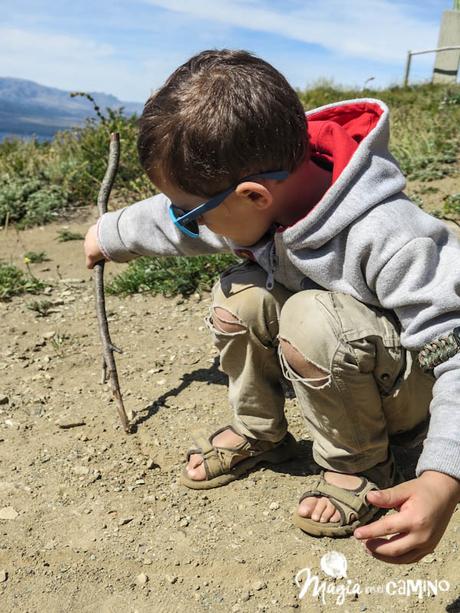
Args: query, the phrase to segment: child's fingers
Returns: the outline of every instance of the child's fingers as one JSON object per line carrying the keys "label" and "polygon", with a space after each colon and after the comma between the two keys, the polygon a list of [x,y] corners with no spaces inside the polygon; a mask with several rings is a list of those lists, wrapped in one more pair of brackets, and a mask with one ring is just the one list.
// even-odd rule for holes
{"label": "child's fingers", "polygon": [[388,539],[380,538],[370,539],[365,542],[364,547],[373,554],[375,553],[381,555],[395,557],[399,557],[413,551],[419,544],[416,538],[410,534],[401,533],[395,535]]}
{"label": "child's fingers", "polygon": [[92,269],[93,269],[98,262],[100,262],[105,261],[103,257],[100,254],[98,257],[90,256],[92,257],[87,257],[86,262],[86,264],[87,268]]}
{"label": "child's fingers", "polygon": [[380,561],[393,564],[410,564],[415,563],[419,561],[424,558],[427,553],[422,553],[418,550],[414,550],[410,552],[400,556],[395,557],[391,556],[374,553],[371,554],[374,558]]}
{"label": "child's fingers", "polygon": [[404,513],[395,513],[364,526],[357,528],[354,532],[354,537],[360,540],[381,537],[410,531],[411,524],[409,519],[404,517]]}
{"label": "child's fingers", "polygon": [[413,481],[405,482],[396,486],[382,490],[373,490],[367,493],[367,500],[372,504],[381,508],[394,508],[402,505],[413,492]]}

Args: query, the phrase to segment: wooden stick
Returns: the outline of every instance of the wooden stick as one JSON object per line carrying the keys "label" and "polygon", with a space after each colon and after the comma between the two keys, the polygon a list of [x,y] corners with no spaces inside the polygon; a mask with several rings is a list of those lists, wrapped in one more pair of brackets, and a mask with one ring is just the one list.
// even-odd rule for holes
{"label": "wooden stick", "polygon": [[[104,260],[96,263],[94,267],[94,275],[96,298],[96,308],[103,351],[102,382],[106,382],[109,376],[113,395],[116,401],[119,415],[125,432],[130,433],[131,429],[130,422],[132,414],[127,415],[124,405],[120,388],[114,355],[114,351],[120,352],[122,351],[113,345],[110,336],[105,307],[104,278]],[[110,140],[109,159],[107,169],[100,188],[97,203],[100,215],[106,213],[110,194],[118,167],[120,152],[119,133],[111,133]]]}

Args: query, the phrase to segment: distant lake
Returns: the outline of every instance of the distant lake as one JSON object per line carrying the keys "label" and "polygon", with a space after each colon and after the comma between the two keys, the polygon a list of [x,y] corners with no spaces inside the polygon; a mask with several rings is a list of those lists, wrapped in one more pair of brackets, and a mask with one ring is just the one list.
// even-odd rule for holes
{"label": "distant lake", "polygon": [[34,138],[40,142],[44,142],[52,140],[52,136],[35,135],[27,134],[14,134],[0,131],[0,143],[7,139],[16,139],[18,138],[22,140],[30,140]]}

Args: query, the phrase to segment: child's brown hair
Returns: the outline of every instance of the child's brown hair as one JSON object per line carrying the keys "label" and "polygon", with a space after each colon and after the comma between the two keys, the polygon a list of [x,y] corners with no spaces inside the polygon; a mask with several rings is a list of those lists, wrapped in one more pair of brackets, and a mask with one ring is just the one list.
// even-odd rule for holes
{"label": "child's brown hair", "polygon": [[292,172],[302,161],[307,153],[308,143],[304,110],[296,93],[283,76],[270,64],[245,50],[203,50],[174,71],[162,87],[149,98],[139,121],[138,151],[141,163],[152,181],[160,173],[178,188],[190,194],[205,197],[211,196],[247,175],[281,169]]}

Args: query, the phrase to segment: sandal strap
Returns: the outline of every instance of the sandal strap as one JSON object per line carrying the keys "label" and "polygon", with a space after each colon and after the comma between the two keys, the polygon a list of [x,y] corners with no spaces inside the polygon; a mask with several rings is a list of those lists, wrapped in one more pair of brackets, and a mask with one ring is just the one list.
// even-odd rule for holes
{"label": "sandal strap", "polygon": [[205,469],[207,481],[231,470],[232,466],[232,461],[235,456],[243,454],[249,457],[256,454],[258,452],[250,446],[252,445],[247,438],[238,446],[231,448],[223,448],[214,446],[211,442],[218,433],[230,428],[236,432],[232,426],[224,426],[211,434],[207,434],[205,430],[201,429],[196,430],[191,433],[192,439],[197,448],[190,449],[187,453],[187,462],[192,453],[197,453],[203,456],[203,464]]}
{"label": "sandal strap", "polygon": [[379,489],[376,485],[365,478],[361,476],[362,482],[355,490],[348,490],[334,485],[327,482],[324,477],[324,470],[318,475],[314,475],[309,478],[310,489],[302,494],[299,503],[308,497],[325,497],[331,500],[334,506],[339,512],[341,516],[341,525],[349,524],[352,514],[356,514],[357,518],[370,506],[365,497],[369,491]]}

